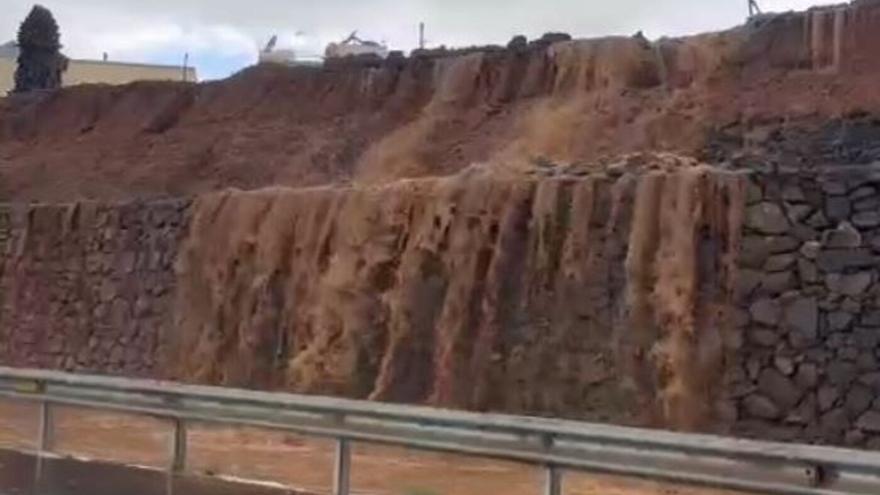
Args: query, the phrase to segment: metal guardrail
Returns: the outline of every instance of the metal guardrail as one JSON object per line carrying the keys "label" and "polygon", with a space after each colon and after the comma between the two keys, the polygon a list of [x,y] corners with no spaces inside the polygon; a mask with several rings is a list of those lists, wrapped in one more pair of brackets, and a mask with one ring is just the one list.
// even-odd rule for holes
{"label": "metal guardrail", "polygon": [[38,479],[42,476],[40,460],[52,453],[53,410],[56,405],[76,406],[153,416],[168,420],[174,429],[169,448],[168,493],[173,491],[173,477],[186,469],[187,421],[193,421],[262,427],[336,439],[334,495],[350,494],[351,442],[369,442],[515,461],[542,466],[546,472],[545,495],[561,495],[563,470],[575,470],[762,493],[818,495],[880,493],[880,453],[826,447],[774,443],[528,417],[462,412],[361,401],[233,389],[0,367],[0,398],[38,402],[41,409],[36,474]]}

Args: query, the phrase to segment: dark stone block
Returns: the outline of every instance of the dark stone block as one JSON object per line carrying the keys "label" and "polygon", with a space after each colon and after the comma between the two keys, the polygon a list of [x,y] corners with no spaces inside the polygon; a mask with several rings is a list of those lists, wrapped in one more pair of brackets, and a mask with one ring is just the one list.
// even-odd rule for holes
{"label": "dark stone block", "polygon": [[880,194],[872,197],[863,198],[853,203],[853,209],[856,211],[862,211],[875,210],[880,209]]}
{"label": "dark stone block", "polygon": [[857,427],[865,431],[873,433],[880,433],[880,412],[871,410],[866,412],[859,417],[856,424]]}
{"label": "dark stone block", "polygon": [[820,270],[829,273],[837,273],[842,272],[848,269],[867,268],[875,266],[876,262],[874,255],[870,250],[862,248],[854,249],[826,249],[820,252],[817,258],[817,265]]}
{"label": "dark stone block", "polygon": [[766,419],[777,419],[781,414],[779,407],[770,399],[759,394],[753,394],[743,398],[743,407],[747,415],[757,418]]}
{"label": "dark stone block", "polygon": [[856,227],[863,228],[872,228],[880,225],[880,211],[874,210],[856,212],[852,217],[852,222]]}
{"label": "dark stone block", "polygon": [[767,273],[762,275],[760,284],[756,293],[767,296],[775,296],[796,288],[797,286],[797,281],[793,272],[789,271],[781,271],[783,272]]}
{"label": "dark stone block", "polygon": [[788,184],[783,187],[781,193],[781,198],[787,202],[796,203],[800,203],[806,201],[806,197],[802,189],[798,185],[794,184]]}
{"label": "dark stone block", "polygon": [[872,352],[868,351],[861,351],[858,355],[856,362],[857,367],[860,372],[865,372],[874,370],[878,369],[878,363],[877,359]]}
{"label": "dark stone block", "polygon": [[880,371],[875,371],[871,372],[865,373],[859,376],[858,381],[860,383],[867,386],[873,390],[875,394],[880,394]]}
{"label": "dark stone block", "polygon": [[747,333],[748,339],[753,344],[766,347],[773,347],[779,341],[779,337],[776,331],[764,328],[750,328]]}
{"label": "dark stone block", "polygon": [[834,222],[842,221],[847,219],[852,211],[851,202],[847,197],[839,196],[833,196],[826,199],[825,209],[825,213],[828,219]]}
{"label": "dark stone block", "polygon": [[762,202],[747,208],[745,216],[745,226],[758,232],[765,234],[784,234],[789,230],[790,224],[780,206],[774,203],[766,202]]}
{"label": "dark stone block", "polygon": [[764,395],[770,399],[783,410],[788,410],[795,406],[800,400],[802,393],[791,380],[775,369],[767,368],[760,373],[758,380],[758,390]]}
{"label": "dark stone block", "polygon": [[763,199],[764,195],[761,187],[753,181],[749,180],[746,186],[746,200],[748,205],[752,205],[761,202]]}
{"label": "dark stone block", "polygon": [[817,366],[813,363],[807,362],[803,362],[798,367],[794,379],[795,383],[803,390],[811,389],[818,384],[819,374]]}
{"label": "dark stone block", "polygon": [[849,274],[834,273],[828,274],[825,278],[825,284],[831,292],[842,294],[848,296],[858,296],[867,291],[874,279],[872,271],[863,271]]}
{"label": "dark stone block", "polygon": [[798,275],[802,283],[817,283],[819,280],[819,274],[817,266],[808,260],[802,258],[797,260],[797,267]]}
{"label": "dark stone block", "polygon": [[824,229],[829,227],[831,223],[822,211],[818,211],[807,219],[806,224],[810,227],[817,229]]}
{"label": "dark stone block", "polygon": [[769,326],[774,326],[778,324],[782,315],[782,309],[778,300],[767,298],[763,298],[756,301],[750,306],[749,310],[752,320],[758,323]]}
{"label": "dark stone block", "polygon": [[870,406],[873,400],[873,395],[872,391],[869,387],[859,384],[855,384],[850,389],[847,394],[844,402],[844,406],[850,418],[854,419],[867,410]]}
{"label": "dark stone block", "polygon": [[822,191],[826,194],[831,195],[843,195],[847,194],[848,189],[846,184],[844,182],[833,180],[825,180],[820,182]]}
{"label": "dark stone block", "polygon": [[849,385],[857,376],[857,369],[854,363],[846,362],[840,362],[836,361],[829,364],[827,368],[827,374],[828,382],[833,385],[845,387]]}
{"label": "dark stone block", "polygon": [[853,315],[849,313],[841,311],[835,311],[827,314],[828,326],[830,331],[835,332],[844,330],[848,328],[854,319]]}
{"label": "dark stone block", "polygon": [[788,217],[792,224],[797,224],[803,221],[811,215],[814,211],[810,205],[802,204],[790,204],[786,206],[786,212]]}
{"label": "dark stone block", "polygon": [[862,314],[860,320],[861,325],[868,327],[880,327],[880,310],[874,310]]}
{"label": "dark stone block", "polygon": [[778,272],[790,269],[795,263],[797,259],[797,255],[792,253],[786,253],[782,254],[774,255],[767,258],[763,266],[763,270],[767,272]]}
{"label": "dark stone block", "polygon": [[[786,304],[782,311],[782,315],[783,327],[798,334],[808,341],[816,339],[818,332],[818,315],[819,317],[817,302],[815,298],[798,298]],[[770,310],[774,308],[768,306],[767,308],[758,308],[766,310],[768,316],[773,316]]]}
{"label": "dark stone block", "polygon": [[857,248],[861,246],[863,241],[862,236],[857,229],[853,227],[850,223],[844,221],[838,225],[835,229],[825,232],[822,237],[822,243],[823,247],[832,249],[851,248]]}
{"label": "dark stone block", "polygon": [[763,274],[759,271],[743,268],[737,272],[735,291],[736,298],[741,301],[746,300],[755,290],[760,285]]}
{"label": "dark stone block", "polygon": [[818,256],[822,249],[821,243],[816,241],[806,241],[801,247],[799,251],[801,255],[810,260],[815,260]]}
{"label": "dark stone block", "polygon": [[804,397],[794,410],[785,419],[786,423],[792,423],[806,425],[814,422],[818,414],[818,409],[816,395],[813,393],[808,393]]}
{"label": "dark stone block", "polygon": [[853,333],[857,346],[862,349],[874,349],[880,342],[880,329],[864,327],[856,327]]}
{"label": "dark stone block", "polygon": [[859,187],[858,187],[848,194],[849,198],[854,201],[878,195],[875,188],[869,185],[864,185]]}
{"label": "dark stone block", "polygon": [[842,408],[835,408],[823,414],[820,419],[820,426],[824,438],[828,441],[834,442],[839,441],[844,431],[849,427],[849,420],[846,411]]}

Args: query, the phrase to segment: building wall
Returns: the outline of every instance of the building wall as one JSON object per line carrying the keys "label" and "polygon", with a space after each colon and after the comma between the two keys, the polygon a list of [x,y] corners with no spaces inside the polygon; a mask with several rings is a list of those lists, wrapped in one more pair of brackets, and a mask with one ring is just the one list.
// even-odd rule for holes
{"label": "building wall", "polygon": [[16,62],[14,59],[0,58],[0,98],[12,89],[14,85],[14,75],[16,68]]}
{"label": "building wall", "polygon": [[[64,84],[68,86],[93,83],[124,84],[140,80],[165,80],[176,81],[183,80],[183,71],[182,67],[119,63],[87,60],[71,60],[67,71],[64,76]],[[186,81],[196,81],[196,73],[194,68],[189,67],[186,76]]]}
{"label": "building wall", "polygon": [[[160,80],[179,81],[183,79],[183,71],[182,67],[135,64],[86,60],[71,60],[63,79],[64,86],[99,83],[112,84],[124,84],[140,80]],[[14,75],[16,68],[16,59],[0,58],[0,95],[4,95],[14,88]],[[190,66],[187,70],[186,81],[197,81],[196,70]]]}

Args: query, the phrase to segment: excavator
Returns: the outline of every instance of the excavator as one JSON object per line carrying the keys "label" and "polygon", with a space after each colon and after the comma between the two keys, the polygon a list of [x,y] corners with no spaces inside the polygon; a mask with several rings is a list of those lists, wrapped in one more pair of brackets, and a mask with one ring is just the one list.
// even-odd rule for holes
{"label": "excavator", "polygon": [[332,42],[326,47],[325,54],[325,59],[332,58],[340,58],[352,56],[372,54],[385,59],[388,55],[388,50],[386,46],[375,41],[363,40],[357,36],[357,31],[353,31],[349,36],[339,43]]}
{"label": "excavator", "polygon": [[[388,55],[388,49],[384,44],[362,39],[357,36],[356,30],[341,42],[332,42],[327,45],[325,52],[324,59],[332,59],[371,54],[385,59]],[[304,65],[310,65],[312,62],[298,60],[294,51],[289,49],[277,49],[278,35],[273,35],[269,41],[259,53],[259,63],[263,64]]]}

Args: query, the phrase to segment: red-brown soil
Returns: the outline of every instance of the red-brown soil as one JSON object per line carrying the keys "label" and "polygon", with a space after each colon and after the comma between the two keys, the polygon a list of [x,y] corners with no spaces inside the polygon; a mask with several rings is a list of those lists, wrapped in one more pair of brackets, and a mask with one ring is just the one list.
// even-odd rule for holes
{"label": "red-brown soil", "polygon": [[430,54],[378,64],[342,64],[321,68],[252,67],[227,80],[198,85],[144,82],[121,87],[83,86],[39,96],[0,99],[0,200],[64,200],[84,197],[117,199],[198,193],[230,186],[247,189],[273,185],[301,186],[352,181],[384,182],[404,177],[447,175],[479,161],[512,171],[537,160],[592,163],[624,152],[668,150],[710,161],[748,163],[752,154],[795,165],[811,161],[867,161],[880,154],[862,142],[879,132],[871,115],[880,110],[880,92],[876,91],[880,61],[872,49],[880,43],[880,2],[861,0],[849,5],[760,18],[725,32],[650,42],[633,36],[532,45],[519,50],[488,50],[446,55]]}

